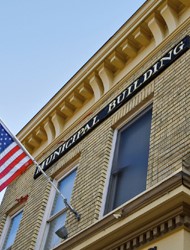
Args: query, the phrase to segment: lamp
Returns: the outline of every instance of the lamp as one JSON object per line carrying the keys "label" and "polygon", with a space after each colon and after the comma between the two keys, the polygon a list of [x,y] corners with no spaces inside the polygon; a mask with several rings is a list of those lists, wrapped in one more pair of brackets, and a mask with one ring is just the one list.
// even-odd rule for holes
{"label": "lamp", "polygon": [[67,239],[68,236],[68,232],[65,226],[64,226],[60,228],[54,233],[58,236],[58,237],[64,239],[64,240]]}

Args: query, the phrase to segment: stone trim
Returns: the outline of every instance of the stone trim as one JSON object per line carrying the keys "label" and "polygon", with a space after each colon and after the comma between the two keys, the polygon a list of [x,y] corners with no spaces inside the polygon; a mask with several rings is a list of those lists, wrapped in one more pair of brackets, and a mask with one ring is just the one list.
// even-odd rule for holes
{"label": "stone trim", "polygon": [[[123,245],[129,250],[134,249],[138,246],[145,244],[166,233],[183,226],[190,229],[190,201],[183,197],[183,194],[179,194],[180,198],[172,201],[171,207],[162,209],[156,210],[155,215],[150,218],[150,214],[134,219],[134,224],[124,225],[116,231],[111,231],[106,237],[100,238],[95,242],[80,249],[91,250],[97,250],[102,249],[106,250],[111,249],[116,250],[119,246],[119,250],[122,250]],[[65,241],[54,249],[56,250],[69,249],[73,249],[92,237],[108,229],[125,219],[144,208],[149,206],[160,198],[180,187],[185,187],[190,188],[190,177],[189,173],[186,173],[182,170],[169,178],[147,191],[143,194],[130,202],[125,204],[117,209],[113,211],[101,220],[73,237]],[[98,249],[98,243],[102,246]],[[117,235],[117,240],[115,239],[115,235]],[[128,232],[125,234],[125,229]],[[119,214],[119,217],[115,217]]]}
{"label": "stone trim", "polygon": [[188,230],[190,229],[190,206],[185,203],[183,205],[183,202],[180,206],[175,209],[176,211],[176,215],[163,220],[160,217],[161,222],[156,225],[150,225],[152,224],[145,226],[148,228],[145,231],[140,233],[133,237],[129,235],[127,240],[123,243],[116,247],[107,247],[103,249],[106,250],[129,250],[138,249],[138,247],[141,247],[146,244],[166,234],[172,232],[170,231],[176,230],[182,227]]}

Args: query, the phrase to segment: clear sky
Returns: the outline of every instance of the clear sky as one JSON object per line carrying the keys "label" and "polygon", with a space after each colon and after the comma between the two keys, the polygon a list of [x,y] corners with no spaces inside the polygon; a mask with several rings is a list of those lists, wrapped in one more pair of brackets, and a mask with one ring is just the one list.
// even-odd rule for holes
{"label": "clear sky", "polygon": [[61,88],[82,66],[131,16],[146,0],[50,0],[7,0],[5,1],[0,1],[0,88],[1,93],[0,102],[0,117],[11,131],[16,135],[22,128]]}

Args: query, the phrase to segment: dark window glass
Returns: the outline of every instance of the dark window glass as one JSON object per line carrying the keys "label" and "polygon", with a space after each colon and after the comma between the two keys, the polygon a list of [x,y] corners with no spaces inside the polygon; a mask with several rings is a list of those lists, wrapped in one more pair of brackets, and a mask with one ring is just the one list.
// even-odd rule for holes
{"label": "dark window glass", "polygon": [[112,210],[140,193],[146,189],[146,182],[148,162],[149,148],[150,134],[151,122],[151,118],[152,110],[148,109],[141,114],[127,125],[118,131],[118,135],[115,149],[112,170],[110,182],[108,192],[108,196],[106,206],[106,213]]}

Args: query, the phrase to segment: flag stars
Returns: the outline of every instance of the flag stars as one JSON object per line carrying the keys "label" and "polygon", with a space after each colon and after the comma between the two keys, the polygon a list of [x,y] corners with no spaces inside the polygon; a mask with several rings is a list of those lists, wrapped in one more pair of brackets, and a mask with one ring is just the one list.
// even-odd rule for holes
{"label": "flag stars", "polygon": [[0,153],[2,153],[13,141],[13,139],[9,134],[3,127],[0,123],[0,147],[1,145],[0,149]]}

